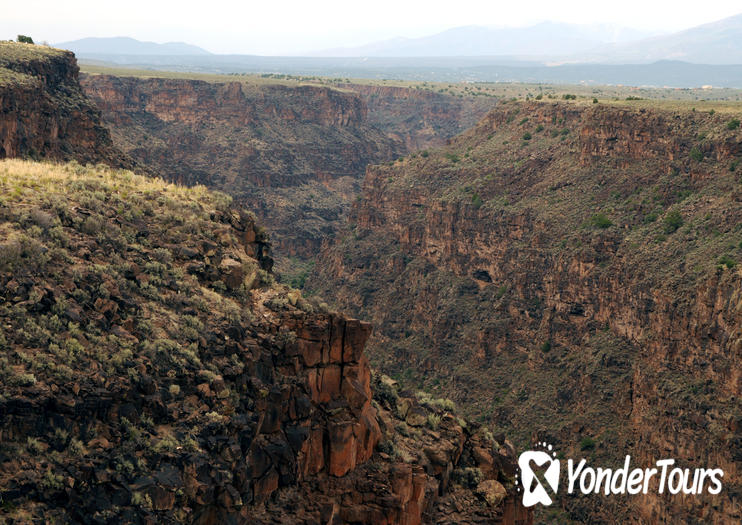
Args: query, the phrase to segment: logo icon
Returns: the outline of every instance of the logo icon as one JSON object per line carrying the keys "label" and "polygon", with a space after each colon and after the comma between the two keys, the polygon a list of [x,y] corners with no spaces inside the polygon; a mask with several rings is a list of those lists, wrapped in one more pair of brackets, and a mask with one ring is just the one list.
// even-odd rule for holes
{"label": "logo icon", "polygon": [[[556,453],[549,454],[548,452],[539,450],[531,450],[522,453],[519,457],[518,464],[520,468],[523,491],[523,507],[530,507],[539,503],[546,506],[551,505],[553,501],[552,496],[557,493],[560,473],[560,462],[556,457]],[[547,443],[539,443],[543,446],[547,447]],[[548,445],[549,452],[553,446]]]}

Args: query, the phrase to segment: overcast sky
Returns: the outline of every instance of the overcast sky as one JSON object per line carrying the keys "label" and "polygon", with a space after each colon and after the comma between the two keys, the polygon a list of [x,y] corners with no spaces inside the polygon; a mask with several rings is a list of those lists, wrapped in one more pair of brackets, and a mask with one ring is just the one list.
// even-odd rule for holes
{"label": "overcast sky", "polygon": [[397,36],[419,37],[462,25],[521,26],[548,20],[581,24],[605,23],[653,31],[671,32],[742,13],[741,0],[710,0],[703,2],[680,0],[623,0],[616,2],[597,2],[593,0],[536,0],[499,2],[495,0],[372,0],[360,3],[349,0],[198,0],[125,0],[114,2],[100,0],[0,0],[0,39],[11,39],[20,33],[53,43],[88,37],[125,36],[157,42],[182,41],[197,45],[215,53],[237,53],[275,55],[298,54],[334,47],[354,46]]}

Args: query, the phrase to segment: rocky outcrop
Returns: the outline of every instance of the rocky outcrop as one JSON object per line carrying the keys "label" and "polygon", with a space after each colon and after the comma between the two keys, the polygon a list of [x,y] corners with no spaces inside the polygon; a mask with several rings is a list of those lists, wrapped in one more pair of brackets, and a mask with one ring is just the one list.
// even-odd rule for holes
{"label": "rocky outcrop", "polygon": [[74,159],[83,163],[103,162],[118,166],[131,164],[113,146],[109,132],[100,124],[100,113],[83,94],[78,83],[78,69],[73,53],[40,46],[5,42],[0,44],[0,158],[26,157],[65,160]]}
{"label": "rocky outcrop", "polygon": [[740,472],[736,448],[742,386],[735,362],[739,358],[742,239],[738,229],[742,216],[736,170],[742,137],[727,125],[733,115],[560,103],[511,103],[502,105],[447,148],[367,171],[363,197],[351,212],[351,232],[325,252],[307,286],[378,327],[370,346],[371,361],[385,372],[440,389],[507,431],[518,447],[529,447],[534,440],[548,440],[568,457],[589,456],[591,462],[618,465],[627,453],[640,465],[651,465],[660,458],[673,457],[684,467],[723,468],[725,488],[721,495],[684,498],[653,493],[619,502],[586,498],[560,501],[569,518],[592,522],[632,521],[677,522],[696,518],[719,524],[739,520]]}

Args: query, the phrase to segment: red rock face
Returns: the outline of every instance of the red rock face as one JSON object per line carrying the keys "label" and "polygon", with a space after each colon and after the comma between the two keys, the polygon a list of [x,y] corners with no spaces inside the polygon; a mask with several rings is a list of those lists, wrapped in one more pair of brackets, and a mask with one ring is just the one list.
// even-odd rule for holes
{"label": "red rock face", "polygon": [[109,133],[100,123],[100,113],[81,92],[78,82],[78,69],[73,53],[60,51],[51,55],[20,63],[11,64],[13,71],[26,75],[24,82],[0,84],[0,158],[28,157],[67,160],[75,159],[82,163],[104,162],[116,166],[129,166],[130,162],[114,148]]}

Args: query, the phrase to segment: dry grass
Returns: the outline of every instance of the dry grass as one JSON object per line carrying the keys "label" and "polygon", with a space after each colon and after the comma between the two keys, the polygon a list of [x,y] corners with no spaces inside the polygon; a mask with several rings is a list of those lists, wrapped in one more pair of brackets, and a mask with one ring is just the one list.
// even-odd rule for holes
{"label": "dry grass", "polygon": [[78,190],[72,183],[78,181],[99,181],[104,191],[126,196],[127,198],[148,195],[156,191],[173,200],[197,201],[201,203],[210,202],[216,207],[224,207],[232,198],[220,193],[211,191],[200,185],[189,187],[168,183],[161,179],[137,175],[129,171],[113,169],[106,166],[83,166],[74,162],[63,164],[48,162],[38,162],[16,159],[2,159],[0,163],[0,199],[10,201],[26,201],[29,197],[27,189],[39,193],[51,190],[55,193],[73,196]]}

